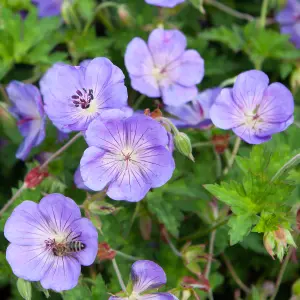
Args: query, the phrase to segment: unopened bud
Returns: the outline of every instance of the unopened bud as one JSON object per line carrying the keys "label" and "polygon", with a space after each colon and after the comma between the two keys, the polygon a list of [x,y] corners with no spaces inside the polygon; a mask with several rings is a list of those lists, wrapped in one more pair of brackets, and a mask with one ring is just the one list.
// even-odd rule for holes
{"label": "unopened bud", "polygon": [[185,266],[193,273],[197,275],[198,276],[200,276],[202,272],[201,268],[200,263],[203,264],[207,262],[208,258],[207,254],[205,252],[205,245],[202,244],[198,245],[190,245],[188,242],[181,251]]}
{"label": "unopened bud", "polygon": [[132,18],[128,9],[126,5],[119,5],[117,12],[120,19],[122,23],[126,25],[130,25],[132,20]]}
{"label": "unopened bud", "polygon": [[300,86],[300,69],[299,66],[294,72],[293,70],[292,74],[290,78],[290,82],[293,92],[296,92],[297,90]]}
{"label": "unopened bud", "polygon": [[274,259],[275,254],[279,259],[281,262],[282,260],[284,255],[289,245],[295,247],[296,247],[296,245],[292,236],[289,230],[279,227],[276,231],[265,233],[265,234],[263,239],[265,248],[270,255],[273,259]]}
{"label": "unopened bud", "polygon": [[185,133],[181,132],[180,132],[176,134],[175,133],[174,140],[176,149],[181,153],[186,156],[194,162],[194,158],[192,152],[192,146],[189,138]]}
{"label": "unopened bud", "polygon": [[49,173],[46,171],[41,170],[40,167],[34,167],[25,177],[25,181],[24,179],[25,185],[26,187],[30,189],[30,188],[34,188],[40,184],[45,178],[49,176]]}
{"label": "unopened bud", "polygon": [[70,9],[72,9],[72,5],[71,1],[67,0],[64,0],[61,7],[61,13],[62,17],[66,24],[70,25],[72,21],[71,18],[71,14]]}
{"label": "unopened bud", "polygon": [[292,287],[292,289],[293,295],[298,296],[300,296],[300,279],[299,279],[295,281]]}
{"label": "unopened bud", "polygon": [[107,203],[104,201],[93,201],[95,202],[91,202],[88,206],[88,210],[92,213],[98,215],[106,215],[111,214],[117,211],[118,209],[111,204]]}
{"label": "unopened bud", "polygon": [[17,288],[19,292],[23,299],[27,300],[31,300],[32,294],[32,289],[31,284],[30,282],[20,278],[18,278],[17,283]]}

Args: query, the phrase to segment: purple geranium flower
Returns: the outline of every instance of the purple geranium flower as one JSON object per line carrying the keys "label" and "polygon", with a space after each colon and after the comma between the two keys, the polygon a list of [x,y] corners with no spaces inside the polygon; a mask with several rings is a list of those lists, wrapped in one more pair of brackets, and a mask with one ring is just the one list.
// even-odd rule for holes
{"label": "purple geranium flower", "polygon": [[12,81],[7,88],[8,97],[12,101],[13,105],[9,110],[18,121],[17,124],[20,131],[24,139],[17,152],[16,157],[24,161],[29,154],[32,147],[38,146],[44,140],[45,136],[45,123],[46,117],[44,112],[42,100],[41,95],[38,89],[33,85],[29,84],[25,84],[21,82],[16,81]]}
{"label": "purple geranium flower", "polygon": [[215,88],[211,89],[208,89],[198,94],[198,96],[189,104],[185,104],[178,107],[168,106],[164,109],[168,112],[179,119],[172,119],[172,122],[179,128],[195,128],[204,129],[208,127],[212,124],[209,113],[211,107],[215,101],[221,90],[221,88]]}
{"label": "purple geranium flower", "polygon": [[296,0],[288,0],[286,7],[280,12],[278,13],[276,17],[276,21],[280,24],[281,28],[281,33],[290,35],[291,37],[291,41],[294,43],[297,48],[300,48],[300,2]]}
{"label": "purple geranium flower", "polygon": [[87,266],[92,264],[96,258],[98,247],[98,235],[96,230],[90,220],[81,217],[81,213],[79,208],[73,200],[60,194],[50,194],[42,199],[39,204],[29,201],[25,201],[15,208],[12,214],[5,224],[4,232],[5,236],[11,244],[7,247],[6,257],[15,275],[26,280],[33,281],[40,281],[43,288],[58,291],[71,289],[76,286],[80,275],[81,265]]}
{"label": "purple geranium flower", "polygon": [[134,263],[131,268],[131,278],[133,285],[133,289],[131,294],[128,299],[128,297],[121,297],[113,296],[108,299],[111,300],[126,300],[133,299],[146,300],[150,299],[155,300],[178,300],[175,296],[169,293],[157,293],[145,294],[148,290],[157,289],[167,283],[166,275],[164,271],[160,266],[155,263],[151,261],[145,260],[141,260]]}
{"label": "purple geranium flower", "polygon": [[146,2],[146,3],[162,7],[168,7],[172,8],[179,4],[184,2],[186,0],[145,0]]}
{"label": "purple geranium flower", "polygon": [[61,14],[61,8],[64,0],[32,0],[32,3],[36,5],[38,9],[38,13],[39,17],[44,17],[57,16]]}
{"label": "purple geranium flower", "polygon": [[202,81],[204,74],[204,62],[200,55],[194,50],[185,50],[187,43],[185,36],[179,30],[170,30],[156,29],[151,33],[147,45],[141,38],[134,38],[127,47],[125,55],[125,63],[131,79],[131,84],[134,89],[150,97],[161,97],[166,105],[179,106],[187,102],[196,97],[198,91],[196,85]]}
{"label": "purple geranium flower", "polygon": [[285,86],[280,83],[274,83],[269,86],[269,78],[265,73],[256,70],[252,70],[240,74],[237,78],[233,88],[224,88],[219,95],[211,109],[210,114],[213,123],[218,127],[224,129],[232,129],[234,133],[248,143],[253,144],[259,144],[271,139],[272,134],[280,132],[284,130],[293,123],[294,101],[292,94]]}
{"label": "purple geranium flower", "polygon": [[95,191],[99,191],[107,188],[107,195],[115,200],[124,200],[133,202],[140,201],[151,188],[159,187],[166,183],[171,177],[175,167],[174,161],[171,152],[166,148],[169,142],[168,134],[163,126],[159,123],[151,118],[144,115],[135,115],[126,119],[119,119],[103,121],[99,119],[93,121],[86,132],[86,138],[89,148],[85,151],[80,163],[81,175],[86,186]]}
{"label": "purple geranium flower", "polygon": [[105,117],[106,114],[110,114],[111,109],[122,108],[127,106],[127,90],[124,84],[124,75],[120,69],[114,65],[107,58],[96,58],[91,61],[75,67],[60,63],[56,64],[51,68],[47,72],[41,80],[40,84],[45,104],[45,110],[48,116],[56,127],[63,131],[82,131],[86,130],[90,122],[97,117]]}

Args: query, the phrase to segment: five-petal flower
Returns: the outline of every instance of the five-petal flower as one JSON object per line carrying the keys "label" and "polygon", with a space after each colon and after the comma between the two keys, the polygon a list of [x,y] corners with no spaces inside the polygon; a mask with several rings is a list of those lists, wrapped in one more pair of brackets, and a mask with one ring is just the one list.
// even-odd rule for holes
{"label": "five-petal flower", "polygon": [[196,85],[202,81],[204,74],[204,61],[196,50],[185,50],[187,43],[186,38],[179,30],[173,30],[155,29],[149,36],[148,44],[140,38],[134,38],[127,47],[125,55],[125,63],[131,79],[131,84],[134,89],[150,97],[162,97],[164,103],[173,106],[179,106],[195,98],[198,92]]}
{"label": "five-petal flower", "polygon": [[86,132],[86,140],[89,147],[84,153],[80,163],[80,169],[84,184],[89,188],[95,191],[99,191],[106,188],[108,196],[115,200],[123,200],[135,202],[141,200],[151,188],[159,187],[165,184],[172,176],[175,166],[172,154],[167,148],[169,144],[169,138],[166,130],[160,123],[147,116],[137,114],[126,119],[117,119],[104,121],[100,119],[95,120],[91,123]]}
{"label": "five-petal flower", "polygon": [[45,104],[45,110],[48,116],[56,127],[63,131],[82,131],[86,130],[91,121],[98,117],[105,116],[112,109],[127,107],[127,90],[124,84],[124,75],[120,69],[114,65],[107,58],[96,58],[91,61],[75,67],[59,63],[50,68],[41,80],[40,84]]}
{"label": "five-petal flower", "polygon": [[50,194],[41,200],[39,204],[31,201],[25,201],[15,208],[12,214],[5,224],[4,234],[11,244],[7,247],[6,257],[15,275],[26,280],[33,281],[40,281],[43,288],[58,291],[71,289],[76,286],[80,275],[81,265],[87,266],[92,264],[96,258],[98,247],[98,235],[96,230],[90,220],[81,217],[81,213],[79,208],[73,200],[60,194]]}
{"label": "five-petal flower", "polygon": [[279,132],[284,131],[287,127],[293,123],[294,101],[292,94],[285,86],[280,83],[273,83],[269,86],[269,79],[267,75],[261,71],[252,70],[240,74],[237,78],[233,88],[224,88],[217,98],[210,111],[211,118],[214,125],[222,129],[232,129],[234,133],[248,143],[253,144],[259,144],[270,140],[272,135]]}

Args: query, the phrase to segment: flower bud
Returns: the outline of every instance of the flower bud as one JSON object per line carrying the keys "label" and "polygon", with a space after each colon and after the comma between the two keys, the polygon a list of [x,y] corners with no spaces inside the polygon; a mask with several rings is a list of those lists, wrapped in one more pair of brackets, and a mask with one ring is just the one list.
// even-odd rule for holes
{"label": "flower bud", "polygon": [[40,170],[40,167],[36,167],[29,171],[29,172],[25,177],[24,183],[25,181],[25,186],[30,189],[30,188],[34,188],[40,184],[44,179],[45,178],[49,176],[49,172]]}
{"label": "flower bud", "polygon": [[191,246],[188,242],[181,251],[185,266],[193,273],[200,277],[201,273],[201,268],[200,263],[204,263],[203,264],[207,262],[207,255],[205,252],[205,245],[197,245]]}
{"label": "flower bud", "polygon": [[18,278],[17,283],[17,288],[19,292],[23,299],[27,300],[31,300],[32,294],[32,289],[31,284],[30,282],[20,278]]}
{"label": "flower bud", "polygon": [[[73,5],[72,0],[63,0],[63,2],[61,6],[61,14],[63,19],[65,23],[69,25],[72,24],[72,10],[75,9],[71,6]],[[73,13],[74,15],[74,12]]]}
{"label": "flower bud", "polygon": [[92,213],[98,215],[106,215],[111,214],[117,211],[119,209],[113,206],[113,205],[108,203],[104,201],[93,201],[95,202],[91,202],[88,206],[88,210]]}
{"label": "flower bud", "polygon": [[298,67],[297,69],[293,71],[290,78],[290,82],[292,89],[293,92],[295,93],[300,86],[300,68]]}
{"label": "flower bud", "polygon": [[192,146],[189,138],[185,133],[181,132],[180,132],[176,134],[175,133],[174,140],[176,149],[181,153],[186,156],[194,162],[194,158],[192,152]]}
{"label": "flower bud", "polygon": [[131,24],[132,18],[128,9],[126,5],[119,5],[118,8],[117,12],[120,19],[123,24],[128,26],[129,25]]}
{"label": "flower bud", "polygon": [[292,289],[293,295],[298,296],[300,296],[300,279],[296,280],[292,286]]}
{"label": "flower bud", "polygon": [[265,232],[263,240],[265,248],[270,255],[273,259],[274,259],[275,254],[281,262],[282,260],[284,255],[289,245],[296,247],[296,245],[290,232],[290,231],[281,227],[277,227],[279,228],[275,231],[266,233]]}

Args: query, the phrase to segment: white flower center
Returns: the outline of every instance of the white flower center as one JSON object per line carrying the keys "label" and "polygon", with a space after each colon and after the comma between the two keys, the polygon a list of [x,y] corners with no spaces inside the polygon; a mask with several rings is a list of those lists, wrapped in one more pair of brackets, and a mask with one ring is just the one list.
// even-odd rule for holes
{"label": "white flower center", "polygon": [[165,78],[166,78],[166,75],[164,71],[158,68],[154,67],[152,70],[152,74],[154,78],[158,81],[160,81]]}
{"label": "white flower center", "polygon": [[245,119],[244,119],[246,127],[250,128],[254,130],[255,130],[258,125],[263,121],[261,117],[259,116],[258,111],[259,106],[258,106],[252,111],[245,112],[244,117],[245,115]]}
{"label": "white flower center", "polygon": [[139,294],[133,291],[131,295],[129,296],[128,300],[136,300],[140,299]]}

